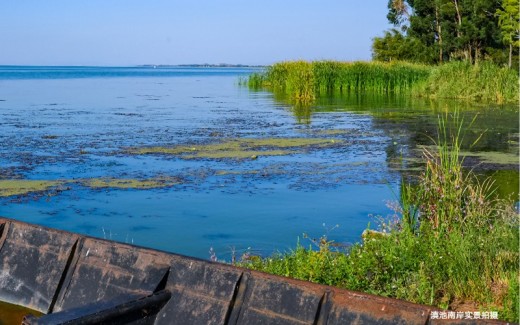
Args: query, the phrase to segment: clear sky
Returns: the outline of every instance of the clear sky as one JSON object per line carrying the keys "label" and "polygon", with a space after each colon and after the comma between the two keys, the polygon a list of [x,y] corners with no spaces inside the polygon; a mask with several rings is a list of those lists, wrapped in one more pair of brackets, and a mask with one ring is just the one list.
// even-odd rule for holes
{"label": "clear sky", "polygon": [[390,27],[386,20],[387,0],[352,1],[345,0],[161,0],[15,0],[3,1],[0,13],[0,65],[116,65],[213,63],[270,64],[277,61],[294,59],[317,60],[327,59],[344,60],[371,60],[371,39]]}

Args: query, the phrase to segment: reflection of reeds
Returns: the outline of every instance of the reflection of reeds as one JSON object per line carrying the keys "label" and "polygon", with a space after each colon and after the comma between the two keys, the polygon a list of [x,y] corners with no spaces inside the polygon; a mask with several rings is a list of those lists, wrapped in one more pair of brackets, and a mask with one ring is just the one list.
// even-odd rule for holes
{"label": "reflection of reeds", "polygon": [[311,117],[312,109],[308,102],[296,102],[292,108],[293,113],[296,118],[298,123],[306,124],[310,124],[311,120]]}

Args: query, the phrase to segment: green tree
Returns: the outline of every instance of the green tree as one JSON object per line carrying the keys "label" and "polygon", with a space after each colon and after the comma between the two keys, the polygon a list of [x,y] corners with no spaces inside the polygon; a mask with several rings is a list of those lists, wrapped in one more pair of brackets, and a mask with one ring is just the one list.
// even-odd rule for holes
{"label": "green tree", "polygon": [[462,35],[459,47],[468,53],[468,58],[470,62],[477,64],[487,53],[489,48],[493,48],[504,47],[500,40],[500,31],[498,27],[498,21],[495,14],[500,5],[500,0],[461,0],[462,16],[461,31]]}
{"label": "green tree", "polygon": [[[387,19],[393,24],[397,26],[405,26],[408,21],[410,16],[409,11],[410,9],[408,5],[405,0],[389,0],[388,5],[389,12],[387,15]],[[403,28],[404,30],[407,28]]]}
{"label": "green tree", "polygon": [[410,59],[410,55],[406,51],[406,41],[405,37],[402,33],[395,29],[391,29],[390,31],[386,31],[384,37],[377,37],[373,39],[372,50],[373,54],[373,58],[378,61],[384,61],[388,62],[396,60],[405,60]]}
{"label": "green tree", "polygon": [[497,9],[495,13],[498,18],[498,24],[500,28],[503,43],[509,46],[508,66],[511,68],[512,64],[513,46],[517,49],[520,47],[520,42],[519,38],[520,32],[520,24],[519,26],[520,14],[519,5],[517,0],[503,0],[500,8]]}
{"label": "green tree", "polygon": [[387,19],[396,27],[381,38],[374,38],[373,49],[373,57],[377,60],[386,60],[398,58],[426,63],[440,63],[450,60],[465,60],[476,64],[482,59],[488,57],[501,58],[501,52],[505,54],[505,41],[500,36],[512,38],[510,30],[513,24],[510,16],[512,8],[508,9],[508,14],[504,21],[504,27],[499,28],[498,23],[499,18],[505,15],[501,12],[497,14],[502,2],[512,3],[517,0],[389,0]]}

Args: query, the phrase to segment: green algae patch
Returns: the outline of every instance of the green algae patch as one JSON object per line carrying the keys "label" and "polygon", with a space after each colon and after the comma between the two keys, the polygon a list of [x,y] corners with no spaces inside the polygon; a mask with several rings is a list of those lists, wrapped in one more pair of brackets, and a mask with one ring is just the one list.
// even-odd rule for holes
{"label": "green algae patch", "polygon": [[324,130],[318,130],[314,131],[315,134],[320,135],[346,135],[351,134],[355,131],[348,129],[326,129]]}
{"label": "green algae patch", "polygon": [[[485,164],[500,165],[515,165],[519,164],[520,160],[519,159],[518,150],[513,150],[514,152],[483,151],[469,152],[471,151],[460,151],[459,154],[460,158],[472,158],[474,161]],[[435,152],[439,149],[437,146],[417,146],[416,151],[424,150],[428,150],[430,152]],[[407,158],[410,160],[412,158]]]}
{"label": "green algae patch", "polygon": [[260,156],[280,156],[287,155],[293,153],[297,153],[296,151],[278,150],[254,151],[250,150],[242,151],[238,150],[232,151],[223,150],[221,151],[211,151],[203,152],[205,151],[198,152],[194,154],[189,154],[182,157],[188,159],[198,159],[196,158],[205,159],[203,158],[212,159],[256,159]]}
{"label": "green algae patch", "polygon": [[159,177],[161,178],[145,179],[144,180],[132,179],[101,178],[90,179],[81,181],[82,185],[95,189],[107,188],[128,189],[146,189],[161,188],[170,187],[179,184],[180,182],[177,178],[167,177]]}
{"label": "green algae patch", "polygon": [[64,183],[64,181],[52,180],[33,180],[11,179],[4,179],[0,181],[0,197],[4,197],[24,195],[31,193],[40,193],[50,191],[57,188]]}
{"label": "green algae patch", "polygon": [[519,158],[518,153],[496,152],[462,152],[461,155],[467,157],[475,157],[483,163],[491,164],[504,165],[511,165],[519,163]]}
{"label": "green algae patch", "polygon": [[164,176],[147,179],[132,179],[114,178],[108,177],[77,180],[34,180],[12,179],[0,179],[0,197],[24,196],[33,194],[37,196],[43,194],[48,196],[55,195],[65,190],[70,190],[69,186],[73,184],[84,186],[93,189],[102,189],[106,188],[119,189],[144,189],[167,188],[181,183],[180,178]]}
{"label": "green algae patch", "polygon": [[188,145],[183,145],[172,147],[157,147],[131,148],[127,150],[128,153],[140,155],[151,154],[158,154],[175,155],[185,159],[255,159],[261,156],[280,156],[300,153],[303,149],[316,148],[324,148],[333,146],[342,142],[341,140],[318,138],[248,138],[246,139],[237,139],[227,140],[216,143]]}

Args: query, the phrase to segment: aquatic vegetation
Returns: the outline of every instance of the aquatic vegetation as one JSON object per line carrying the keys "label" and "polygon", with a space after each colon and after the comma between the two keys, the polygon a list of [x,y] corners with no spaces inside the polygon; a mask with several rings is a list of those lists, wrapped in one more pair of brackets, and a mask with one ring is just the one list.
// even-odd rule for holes
{"label": "aquatic vegetation", "polygon": [[35,180],[13,179],[4,179],[0,181],[0,197],[7,197],[12,196],[25,195],[31,193],[42,193],[57,189],[64,184],[64,181],[58,180]]}
{"label": "aquatic vegetation", "polygon": [[342,135],[348,135],[353,133],[354,131],[350,129],[319,129],[321,130],[317,130],[313,131],[314,134],[319,135],[331,135],[335,136]]}
{"label": "aquatic vegetation", "polygon": [[[463,159],[466,158],[473,158],[478,162],[486,164],[507,165],[517,165],[519,162],[519,158],[518,153],[515,149],[516,152],[509,152],[487,151],[459,151],[459,158]],[[434,150],[438,150],[439,146],[418,146],[418,151],[424,152],[425,150],[429,151]],[[407,158],[407,160],[412,161],[419,161],[418,158]]]}
{"label": "aquatic vegetation", "polygon": [[0,197],[22,196],[32,194],[39,194],[54,195],[65,190],[70,190],[72,185],[80,185],[94,189],[106,188],[123,189],[148,189],[170,187],[182,182],[176,177],[163,176],[149,179],[128,179],[105,177],[107,178],[97,178],[77,180],[37,180],[15,179],[8,179],[0,180]]}
{"label": "aquatic vegetation", "polygon": [[475,157],[483,163],[491,164],[508,165],[518,165],[519,159],[518,153],[493,152],[461,152],[461,155],[465,157]]}
{"label": "aquatic vegetation", "polygon": [[387,235],[372,236],[346,249],[339,248],[325,236],[312,242],[315,246],[305,247],[298,243],[296,249],[285,253],[280,253],[266,258],[256,257],[241,261],[239,265],[258,270],[319,283],[437,306],[444,309],[461,310],[459,306],[471,306],[474,310],[497,311],[500,319],[518,322],[519,318],[518,302],[519,297],[518,282],[520,255],[518,248],[520,241],[518,229],[519,216],[513,201],[496,198],[489,194],[492,184],[488,181],[481,181],[472,172],[463,172],[462,162],[460,158],[461,127],[451,136],[446,133],[446,121],[441,119],[437,150],[423,149],[426,163],[420,176],[414,184],[402,182],[400,203],[390,206],[394,211],[393,215],[378,219],[380,230]]}
{"label": "aquatic vegetation", "polygon": [[131,189],[150,189],[157,188],[170,187],[180,183],[179,179],[172,177],[157,177],[159,178],[145,179],[141,180],[137,179],[127,179],[105,178],[101,178],[89,179],[81,181],[81,185],[95,189],[104,188]]}
{"label": "aquatic vegetation", "polygon": [[243,139],[236,139],[226,140],[222,142],[205,144],[186,145],[182,145],[170,147],[156,147],[130,148],[126,151],[131,154],[162,154],[175,155],[185,159],[256,159],[261,156],[278,156],[298,153],[305,148],[322,148],[334,146],[343,142],[340,140],[317,138],[245,138]]}
{"label": "aquatic vegetation", "polygon": [[475,102],[486,102],[502,104],[505,103],[518,103],[519,99],[519,74],[517,70],[498,66],[490,62],[484,62],[477,65],[472,65],[465,62],[451,62],[433,68],[426,81],[413,90],[415,95],[433,98],[452,98],[465,100]]}
{"label": "aquatic vegetation", "polygon": [[200,151],[196,153],[183,156],[183,158],[188,159],[246,159],[256,159],[260,156],[278,156],[287,155],[292,153],[296,153],[295,151],[281,150],[263,150],[265,151],[249,150],[244,151],[238,150],[220,150],[216,151]]}
{"label": "aquatic vegetation", "polygon": [[358,93],[365,92],[386,94],[391,93],[408,93],[418,82],[423,81],[428,77],[431,67],[427,66],[401,62],[388,63],[376,62],[354,62],[320,61],[313,62],[297,61],[288,61],[274,64],[263,73],[257,73],[250,76],[249,86],[256,89],[262,87],[278,92],[289,94],[292,98],[298,101],[311,101],[321,92],[325,93],[337,90],[344,92],[354,92]]}
{"label": "aquatic vegetation", "polygon": [[430,98],[444,98],[461,99],[475,102],[502,103],[517,103],[519,99],[519,78],[518,71],[501,67],[489,62],[484,62],[478,65],[472,65],[462,62],[452,62],[437,66],[399,62],[355,62],[321,61],[310,62],[300,61],[288,61],[273,64],[265,72],[255,73],[250,76],[248,86],[252,89],[264,88],[274,92],[288,95],[296,102],[311,102],[320,95],[338,91],[342,93],[399,94]]}

